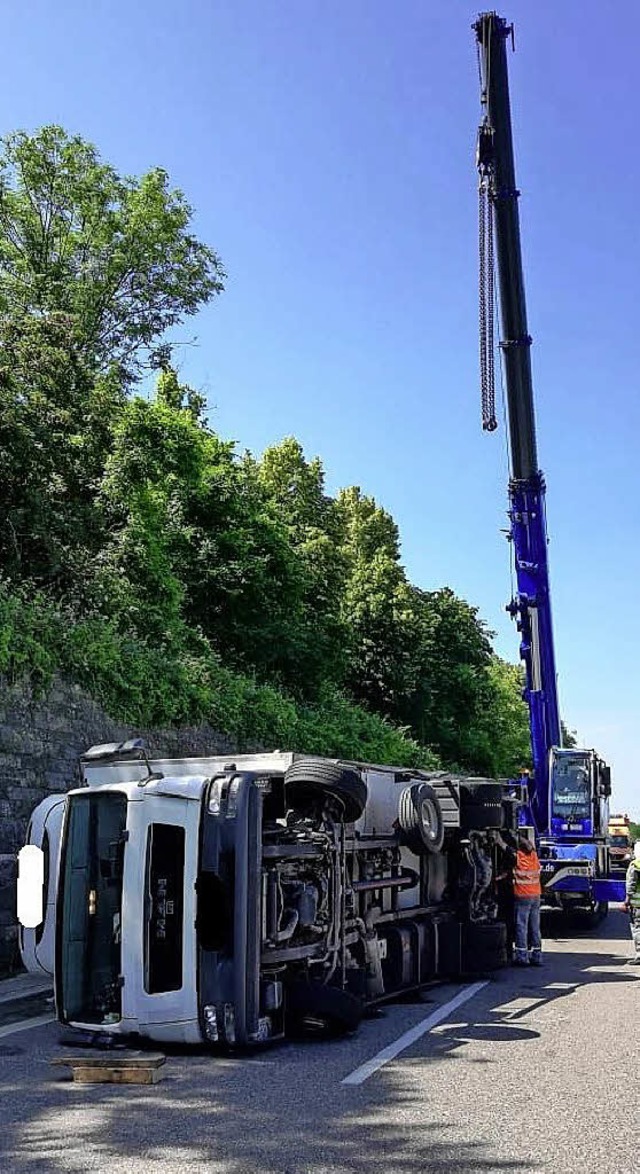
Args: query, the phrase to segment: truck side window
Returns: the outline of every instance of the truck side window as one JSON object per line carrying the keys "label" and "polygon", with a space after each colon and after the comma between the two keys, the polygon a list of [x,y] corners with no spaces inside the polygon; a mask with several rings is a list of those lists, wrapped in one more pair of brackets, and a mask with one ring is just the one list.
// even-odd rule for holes
{"label": "truck side window", "polygon": [[182,827],[159,823],[151,825],[148,836],[146,865],[145,956],[145,989],[150,995],[181,989],[183,974],[183,946],[185,831]]}

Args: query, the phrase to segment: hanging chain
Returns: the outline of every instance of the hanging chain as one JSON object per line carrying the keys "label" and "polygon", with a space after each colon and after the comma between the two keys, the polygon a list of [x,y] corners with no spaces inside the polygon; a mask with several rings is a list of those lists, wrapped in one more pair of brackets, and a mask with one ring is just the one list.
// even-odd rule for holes
{"label": "hanging chain", "polygon": [[490,194],[490,171],[482,169],[479,186],[479,319],[480,375],[483,430],[494,431],[498,427],[495,408],[495,359],[494,316],[495,306],[493,209]]}

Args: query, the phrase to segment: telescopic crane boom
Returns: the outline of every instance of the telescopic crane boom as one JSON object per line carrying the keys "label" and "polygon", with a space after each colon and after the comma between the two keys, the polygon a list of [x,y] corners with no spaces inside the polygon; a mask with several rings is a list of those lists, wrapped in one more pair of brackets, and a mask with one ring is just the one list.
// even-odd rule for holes
{"label": "telescopic crane boom", "polygon": [[[477,155],[481,206],[485,204],[485,222],[492,218],[495,231],[503,355],[510,444],[509,512],[515,559],[517,593],[508,606],[521,634],[520,652],[526,670],[526,698],[529,708],[535,786],[531,797],[533,812],[539,831],[549,824],[549,748],[561,744],[549,581],[544,477],[538,466],[530,349],[532,341],[528,330],[513,149],[506,50],[513,27],[492,11],[480,16],[475,26],[481,70],[481,98],[484,114],[479,130]],[[496,420],[487,419],[484,425],[491,430]],[[494,263],[490,254],[486,259],[488,267]]]}

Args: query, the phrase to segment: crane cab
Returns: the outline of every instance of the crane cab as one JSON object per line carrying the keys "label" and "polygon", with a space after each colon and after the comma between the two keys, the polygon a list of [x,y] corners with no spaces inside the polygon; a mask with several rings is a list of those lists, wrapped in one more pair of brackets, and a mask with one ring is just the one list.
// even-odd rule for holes
{"label": "crane cab", "polygon": [[608,800],[611,792],[610,769],[593,749],[553,748],[550,752],[550,826],[552,835],[562,838],[606,836],[608,823]]}

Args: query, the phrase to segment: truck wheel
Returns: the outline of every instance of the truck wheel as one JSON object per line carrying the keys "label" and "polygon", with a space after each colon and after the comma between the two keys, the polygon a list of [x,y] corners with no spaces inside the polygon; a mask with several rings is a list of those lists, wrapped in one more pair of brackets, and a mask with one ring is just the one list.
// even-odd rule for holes
{"label": "truck wheel", "polygon": [[300,981],[288,986],[286,992],[286,1003],[287,1029],[292,1034],[314,1035],[322,1038],[345,1034],[356,1030],[362,1020],[363,1006],[361,1000],[351,993],[336,987],[326,986],[319,983],[307,983]]}
{"label": "truck wheel", "polygon": [[285,788],[292,805],[296,807],[303,806],[323,794],[339,800],[343,805],[345,822],[355,822],[362,814],[365,808],[368,793],[366,784],[357,770],[337,764],[308,759],[294,762],[284,774]]}
{"label": "truck wheel", "polygon": [[414,852],[419,854],[425,851],[436,853],[442,849],[444,838],[444,824],[442,812],[437,796],[433,788],[428,783],[416,783],[405,788],[400,797],[398,816],[398,821],[408,847]]}

